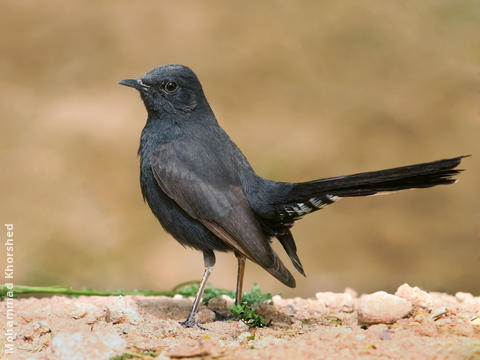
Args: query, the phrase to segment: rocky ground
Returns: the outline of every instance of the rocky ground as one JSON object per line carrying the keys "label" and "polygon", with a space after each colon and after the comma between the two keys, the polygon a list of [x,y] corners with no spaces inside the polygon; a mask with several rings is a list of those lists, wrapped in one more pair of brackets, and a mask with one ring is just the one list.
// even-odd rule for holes
{"label": "rocky ground", "polygon": [[[177,323],[187,315],[193,299],[158,297],[128,296],[122,297],[86,297],[72,298],[62,297],[18,299],[14,301],[15,312],[16,354],[3,357],[7,359],[125,359],[129,358],[148,359],[212,358],[231,359],[425,359],[480,359],[480,298],[467,293],[458,293],[454,296],[438,293],[428,293],[405,284],[400,287],[394,295],[381,292],[359,296],[349,288],[343,293],[318,293],[314,299],[285,299],[274,295],[273,304],[259,304],[256,310],[272,323],[270,327],[250,329],[240,321],[218,320],[221,314],[227,314],[232,300],[227,297],[211,299],[208,306],[202,306],[197,318],[207,330],[184,328]],[[1,313],[5,315],[6,301],[0,304]],[[5,327],[5,317],[1,316],[1,326]],[[2,336],[2,348],[5,340]]]}

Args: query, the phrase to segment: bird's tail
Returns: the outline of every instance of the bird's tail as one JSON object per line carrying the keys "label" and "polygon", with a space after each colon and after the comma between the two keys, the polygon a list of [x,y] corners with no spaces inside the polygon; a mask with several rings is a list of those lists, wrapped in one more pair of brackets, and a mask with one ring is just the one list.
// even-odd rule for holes
{"label": "bird's tail", "polygon": [[304,275],[303,268],[297,255],[295,243],[289,229],[295,221],[307,214],[318,210],[332,203],[338,199],[344,197],[367,196],[382,193],[414,188],[426,188],[438,185],[444,185],[456,182],[454,178],[462,170],[457,168],[464,156],[377,171],[360,173],[352,175],[323,179],[299,183],[289,183],[284,187],[285,191],[275,192],[275,198],[270,203],[271,208],[267,216],[263,216],[263,225],[267,232],[277,237],[285,249],[296,269]]}
{"label": "bird's tail", "polygon": [[382,192],[396,191],[413,188],[425,188],[440,185],[450,184],[456,182],[453,177],[463,170],[456,168],[465,156],[461,156],[455,158],[439,160],[431,162],[370,172],[366,172],[352,175],[330,178],[295,184],[293,192],[300,194],[309,194],[314,195],[318,193],[330,194],[334,196],[344,197],[373,195]]}
{"label": "bird's tail", "polygon": [[456,168],[465,156],[460,156],[454,158],[439,160],[431,162],[412,165],[371,172],[366,172],[352,175],[323,179],[300,183],[295,183],[287,195],[286,203],[302,202],[304,207],[313,207],[313,209],[324,206],[334,201],[338,197],[368,196],[384,192],[388,192],[414,188],[426,188],[438,185],[450,184],[457,181],[453,177],[463,170]]}

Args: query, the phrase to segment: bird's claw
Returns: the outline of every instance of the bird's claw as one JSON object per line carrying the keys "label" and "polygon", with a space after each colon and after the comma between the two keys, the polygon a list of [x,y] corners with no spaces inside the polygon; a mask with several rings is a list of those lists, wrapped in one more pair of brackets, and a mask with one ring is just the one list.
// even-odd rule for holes
{"label": "bird's claw", "polygon": [[198,324],[195,320],[191,319],[187,319],[187,320],[179,322],[180,325],[187,328],[196,328],[200,330],[209,331],[209,329],[203,327]]}

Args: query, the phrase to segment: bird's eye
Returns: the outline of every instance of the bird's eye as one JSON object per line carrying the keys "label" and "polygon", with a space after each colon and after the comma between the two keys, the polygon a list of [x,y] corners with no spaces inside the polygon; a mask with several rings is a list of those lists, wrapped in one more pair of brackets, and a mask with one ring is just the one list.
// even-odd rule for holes
{"label": "bird's eye", "polygon": [[167,92],[172,92],[176,90],[177,88],[177,84],[175,82],[169,81],[171,82],[167,82],[164,87]]}

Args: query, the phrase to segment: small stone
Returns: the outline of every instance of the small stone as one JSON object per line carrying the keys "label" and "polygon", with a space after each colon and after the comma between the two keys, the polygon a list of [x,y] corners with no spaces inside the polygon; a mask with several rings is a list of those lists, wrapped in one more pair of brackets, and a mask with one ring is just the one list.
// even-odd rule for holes
{"label": "small stone", "polygon": [[243,342],[244,341],[252,336],[250,332],[244,332],[240,334],[237,339],[239,342]]}
{"label": "small stone", "polygon": [[272,298],[272,302],[275,304],[279,303],[282,299],[283,298],[279,295],[274,295]]}
{"label": "small stone", "polygon": [[322,292],[317,292],[316,295],[317,300],[322,303],[326,306],[331,309],[346,310],[352,309],[353,305],[353,300],[352,296],[348,293],[344,293]]}
{"label": "small stone", "polygon": [[203,309],[199,310],[195,317],[197,322],[200,323],[204,323],[211,322],[215,321],[215,317],[216,317],[214,312],[207,308],[201,308]]}
{"label": "small stone", "polygon": [[405,283],[398,288],[395,294],[397,296],[405,299],[417,306],[424,308],[431,309],[433,302],[432,297],[426,292],[417,287],[411,287]]}
{"label": "small stone", "polygon": [[216,297],[209,300],[208,305],[207,305],[209,309],[220,314],[224,316],[228,316],[230,313],[230,309],[233,304],[234,304],[234,300],[227,296],[223,297]]}
{"label": "small stone", "polygon": [[109,304],[106,309],[106,318],[114,324],[122,323],[125,322],[134,325],[141,323],[143,319],[138,312],[136,303],[130,298],[120,297],[116,297],[112,304]]}
{"label": "small stone", "polygon": [[84,301],[79,301],[73,304],[75,307],[71,314],[72,318],[76,320],[80,319],[84,319],[88,323],[93,323],[102,318],[105,314],[104,310],[100,307],[94,304]]}
{"label": "small stone", "polygon": [[344,292],[345,294],[349,294],[352,298],[354,298],[358,297],[358,293],[353,289],[348,287],[346,288],[345,288]]}
{"label": "small stone", "polygon": [[365,324],[393,323],[398,320],[405,317],[411,313],[413,308],[411,303],[403,298],[380,291],[367,295],[363,295],[358,303],[357,313],[359,322]]}
{"label": "small stone", "polygon": [[473,295],[471,293],[461,292],[457,292],[455,295],[456,298],[461,302],[469,301],[474,299]]}

